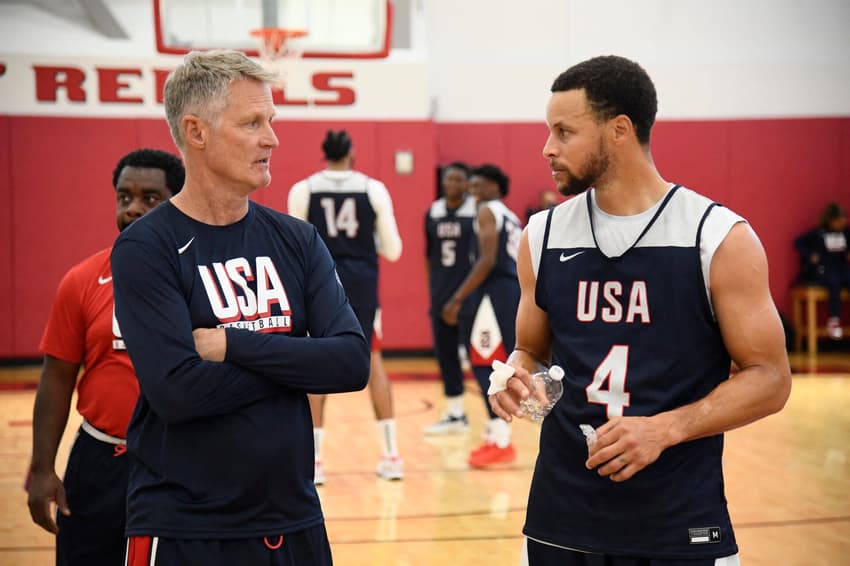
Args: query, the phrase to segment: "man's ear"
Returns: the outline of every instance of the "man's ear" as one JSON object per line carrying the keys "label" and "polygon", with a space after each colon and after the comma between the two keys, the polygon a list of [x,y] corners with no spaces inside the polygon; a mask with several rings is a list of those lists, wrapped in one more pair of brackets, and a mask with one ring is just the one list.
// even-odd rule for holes
{"label": "man's ear", "polygon": [[612,141],[616,144],[621,144],[635,136],[636,138],[636,133],[634,125],[629,117],[624,114],[620,114],[611,119],[610,124],[612,136]]}
{"label": "man's ear", "polygon": [[181,122],[181,127],[183,132],[184,142],[187,147],[192,147],[198,149],[202,149],[205,147],[207,134],[208,130],[207,125],[200,117],[192,114],[183,115]]}

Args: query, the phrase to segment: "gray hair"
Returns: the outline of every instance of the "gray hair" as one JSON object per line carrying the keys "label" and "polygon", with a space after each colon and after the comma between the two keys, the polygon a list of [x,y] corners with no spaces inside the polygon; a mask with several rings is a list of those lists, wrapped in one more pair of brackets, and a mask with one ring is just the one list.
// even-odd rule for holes
{"label": "gray hair", "polygon": [[193,51],[186,55],[183,62],[169,76],[164,85],[164,103],[167,121],[175,143],[180,150],[184,150],[184,141],[181,126],[182,118],[187,114],[192,114],[211,121],[215,121],[226,105],[228,90],[231,83],[240,80],[254,80],[271,86],[280,83],[280,77],[249,58],[241,52],[232,50],[214,50],[205,52]]}

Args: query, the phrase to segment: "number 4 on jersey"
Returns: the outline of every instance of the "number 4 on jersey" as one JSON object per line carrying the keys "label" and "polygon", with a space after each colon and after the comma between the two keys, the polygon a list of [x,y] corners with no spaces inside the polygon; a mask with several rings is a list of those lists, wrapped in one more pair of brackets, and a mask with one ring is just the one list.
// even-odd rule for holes
{"label": "number 4 on jersey", "polygon": [[[614,345],[594,373],[593,380],[590,385],[586,388],[587,400],[592,403],[606,405],[608,418],[623,416],[623,408],[630,405],[630,393],[626,392],[625,387],[628,364],[628,357],[629,347],[624,345]],[[607,389],[603,389],[607,381],[608,385]]]}

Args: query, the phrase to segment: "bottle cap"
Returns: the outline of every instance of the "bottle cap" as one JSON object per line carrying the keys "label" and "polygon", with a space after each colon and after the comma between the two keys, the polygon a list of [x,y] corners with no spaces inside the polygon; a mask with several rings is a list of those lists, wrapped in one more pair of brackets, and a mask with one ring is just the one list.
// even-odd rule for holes
{"label": "bottle cap", "polygon": [[551,378],[556,381],[561,381],[565,374],[564,370],[558,365],[554,365],[549,368],[548,372]]}

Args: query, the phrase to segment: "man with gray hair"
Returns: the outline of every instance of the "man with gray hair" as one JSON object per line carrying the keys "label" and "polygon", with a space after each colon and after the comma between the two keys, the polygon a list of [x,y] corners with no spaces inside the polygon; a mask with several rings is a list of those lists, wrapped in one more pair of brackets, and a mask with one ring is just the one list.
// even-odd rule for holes
{"label": "man with gray hair", "polygon": [[186,183],[181,193],[123,233],[112,254],[116,312],[142,391],[126,435],[131,459],[127,515],[127,565],[331,565],[332,560],[320,504],[313,482],[313,437],[307,393],[334,393],[363,389],[369,376],[369,348],[337,277],[329,252],[313,226],[249,201],[249,193],[270,183],[270,157],[279,142],[272,127],[275,110],[270,89],[277,77],[237,51],[191,52],[166,81],[164,96],[169,127],[186,163]]}

